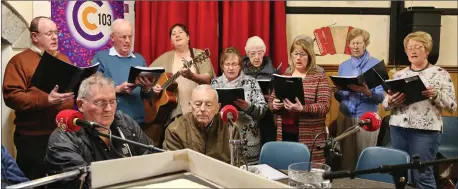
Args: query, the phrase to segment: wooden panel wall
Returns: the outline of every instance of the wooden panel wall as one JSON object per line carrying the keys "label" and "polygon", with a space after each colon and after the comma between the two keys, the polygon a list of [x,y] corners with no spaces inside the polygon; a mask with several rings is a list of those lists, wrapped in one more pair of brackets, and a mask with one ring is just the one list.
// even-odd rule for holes
{"label": "wooden panel wall", "polygon": [[[333,96],[332,99],[330,111],[328,113],[326,119],[326,125],[331,125],[332,121],[336,120],[337,116],[339,112],[339,103]],[[450,73],[452,79],[454,84],[455,90],[456,99],[458,99],[458,67],[442,67],[445,69]],[[328,76],[338,75],[338,65],[319,65],[324,68]],[[389,114],[390,113],[385,111],[382,105],[379,105],[379,112],[378,110],[379,115],[383,118],[385,116]],[[445,111],[441,114],[444,116],[453,116],[458,117],[458,111],[451,113]],[[386,69],[393,71],[395,71],[393,67],[390,66]],[[333,85],[332,81],[328,78],[329,82],[331,86]],[[397,70],[401,69],[403,68],[397,68],[399,69]]]}

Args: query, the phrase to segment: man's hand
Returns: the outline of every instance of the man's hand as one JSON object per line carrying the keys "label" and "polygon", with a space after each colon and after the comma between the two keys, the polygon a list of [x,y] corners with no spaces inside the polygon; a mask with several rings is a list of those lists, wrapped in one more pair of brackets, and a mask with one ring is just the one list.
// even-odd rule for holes
{"label": "man's hand", "polygon": [[285,102],[284,105],[285,109],[291,112],[301,112],[303,109],[303,107],[301,103],[297,97],[295,98],[296,102],[297,103],[292,103],[292,102],[285,98]]}
{"label": "man's hand", "polygon": [[148,77],[146,76],[138,75],[135,81],[135,84],[139,86],[141,86],[143,92],[149,92],[153,86],[152,86],[154,81],[150,81]]}
{"label": "man's hand", "polygon": [[284,103],[280,103],[282,102],[278,99],[274,99],[272,105],[273,103],[273,110],[280,110],[284,108]]}
{"label": "man's hand", "polygon": [[133,89],[135,86],[135,84],[131,83],[129,83],[126,81],[121,84],[117,86],[116,87],[116,93],[120,93],[121,94],[125,93],[127,94],[131,94]]}
{"label": "man's hand", "polygon": [[66,101],[74,98],[74,94],[73,92],[65,93],[58,93],[59,86],[57,84],[54,89],[49,93],[48,98],[48,102],[53,105],[58,104],[60,104]]}
{"label": "man's hand", "polygon": [[248,102],[242,99],[238,99],[233,102],[233,103],[240,108],[244,110],[246,110],[249,106]]}
{"label": "man's hand", "polygon": [[348,85],[348,89],[349,87],[352,91],[362,93],[366,96],[371,96],[372,94],[367,85],[366,86],[366,82],[365,84],[364,82],[362,86],[352,84]]}

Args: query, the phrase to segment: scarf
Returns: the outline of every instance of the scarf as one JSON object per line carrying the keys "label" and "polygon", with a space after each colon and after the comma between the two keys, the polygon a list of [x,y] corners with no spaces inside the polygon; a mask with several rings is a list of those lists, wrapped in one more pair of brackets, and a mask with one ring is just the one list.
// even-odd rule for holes
{"label": "scarf", "polygon": [[353,56],[351,58],[352,63],[355,68],[354,71],[354,75],[356,76],[362,74],[362,68],[368,63],[371,58],[371,56],[367,50],[366,49],[364,53],[361,57],[357,58]]}
{"label": "scarf", "polygon": [[240,72],[239,76],[235,79],[231,81],[228,80],[224,73],[223,73],[222,77],[222,81],[221,86],[224,86],[228,88],[234,88],[241,87],[242,85],[242,81],[244,77],[244,75],[243,71],[240,71]]}

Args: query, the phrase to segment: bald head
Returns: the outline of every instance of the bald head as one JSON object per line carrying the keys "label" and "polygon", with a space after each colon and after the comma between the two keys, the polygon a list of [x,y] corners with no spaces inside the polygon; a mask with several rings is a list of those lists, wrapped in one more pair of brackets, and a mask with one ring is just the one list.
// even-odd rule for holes
{"label": "bald head", "polygon": [[214,89],[209,85],[199,85],[193,90],[190,105],[194,119],[197,121],[198,125],[202,127],[206,127],[212,121],[214,117],[218,112],[220,108],[220,104],[218,102],[218,95],[215,89]]}
{"label": "bald head", "polygon": [[124,30],[130,30],[132,34],[132,26],[130,22],[124,19],[117,19],[112,23],[111,27],[112,33],[120,32]]}
{"label": "bald head", "polygon": [[58,33],[56,24],[50,19],[47,17],[40,16],[33,19],[32,20],[29,29],[31,33],[32,44],[42,51],[57,51],[58,47]]}
{"label": "bald head", "polygon": [[111,30],[112,28],[111,38],[114,47],[118,53],[122,56],[128,56],[130,53],[132,44],[133,32],[132,26],[129,21],[122,19],[117,19],[112,23]]}

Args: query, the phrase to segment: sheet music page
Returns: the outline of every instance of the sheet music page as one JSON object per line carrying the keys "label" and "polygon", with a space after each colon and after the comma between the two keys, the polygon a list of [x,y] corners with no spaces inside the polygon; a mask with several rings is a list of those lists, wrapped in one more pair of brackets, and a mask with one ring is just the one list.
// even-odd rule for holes
{"label": "sheet music page", "polygon": [[209,187],[199,184],[190,180],[181,178],[182,179],[178,179],[165,182],[150,184],[142,186],[134,187],[132,188],[209,188]]}
{"label": "sheet music page", "polygon": [[270,180],[277,180],[284,179],[288,178],[288,176],[277,170],[271,167],[266,164],[261,164],[259,165],[248,166],[258,170],[255,171],[260,173],[261,177],[262,176],[263,176]]}

